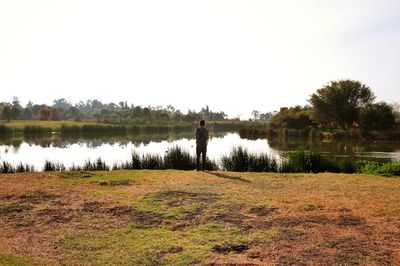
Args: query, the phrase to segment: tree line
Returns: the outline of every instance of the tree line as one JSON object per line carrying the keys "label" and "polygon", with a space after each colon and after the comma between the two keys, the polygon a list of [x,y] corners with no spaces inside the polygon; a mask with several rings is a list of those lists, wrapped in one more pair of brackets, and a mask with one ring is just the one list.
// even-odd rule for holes
{"label": "tree line", "polygon": [[211,110],[207,105],[198,112],[190,110],[185,114],[171,105],[164,107],[160,106],[152,107],[153,106],[128,105],[126,101],[122,101],[117,104],[113,103],[103,103],[96,99],[87,100],[86,102],[81,101],[75,105],[63,98],[54,100],[52,105],[40,104],[35,104],[30,101],[23,107],[18,98],[14,97],[11,102],[0,102],[0,114],[2,119],[7,121],[14,120],[68,120],[72,121],[93,120],[100,123],[136,123],[141,124],[151,122],[192,122],[204,118],[210,121],[219,121],[226,120],[227,116],[223,111],[217,112]]}

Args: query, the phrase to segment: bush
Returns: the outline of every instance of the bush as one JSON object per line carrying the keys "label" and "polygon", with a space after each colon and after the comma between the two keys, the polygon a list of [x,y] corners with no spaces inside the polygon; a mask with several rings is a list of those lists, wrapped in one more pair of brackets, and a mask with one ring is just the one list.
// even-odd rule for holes
{"label": "bush", "polygon": [[382,166],[377,169],[376,174],[384,176],[400,176],[400,162],[398,161],[394,161],[382,165]]}
{"label": "bush", "polygon": [[384,176],[400,176],[400,161],[393,161],[385,163],[378,162],[374,161],[369,161],[371,162],[364,162],[364,163],[360,168],[360,172],[367,174],[374,174]]}

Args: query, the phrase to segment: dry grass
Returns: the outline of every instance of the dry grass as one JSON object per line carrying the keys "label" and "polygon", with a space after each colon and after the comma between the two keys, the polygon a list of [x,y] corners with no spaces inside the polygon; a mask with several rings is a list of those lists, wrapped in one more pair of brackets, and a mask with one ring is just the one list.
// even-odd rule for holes
{"label": "dry grass", "polygon": [[0,175],[0,260],[0,264],[22,265],[41,264],[74,264],[92,265],[111,264],[134,265],[187,265],[191,264],[210,265],[264,265],[268,264],[289,265],[336,265],[400,265],[400,179],[360,175],[330,174],[286,174],[211,172],[201,173],[189,171],[142,171],[80,172],[73,174],[45,173]]}

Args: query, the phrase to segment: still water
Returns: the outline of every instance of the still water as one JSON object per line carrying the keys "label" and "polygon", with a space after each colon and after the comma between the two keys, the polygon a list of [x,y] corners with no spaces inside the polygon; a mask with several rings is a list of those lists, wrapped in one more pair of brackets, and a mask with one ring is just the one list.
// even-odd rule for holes
{"label": "still water", "polygon": [[[195,156],[195,141],[192,134],[182,134],[180,135],[145,135],[130,137],[105,137],[99,138],[93,137],[89,138],[75,137],[63,138],[59,136],[54,136],[50,138],[22,139],[0,139],[0,161],[6,161],[14,165],[20,163],[32,165],[38,170],[42,169],[46,160],[63,163],[67,167],[74,165],[82,165],[88,160],[95,160],[100,157],[109,165],[122,162],[130,158],[132,151],[136,151],[142,154],[156,154],[163,155],[169,147],[177,145],[187,150]],[[370,157],[389,158],[400,160],[400,143],[396,142],[350,141],[327,141],[303,139],[261,139],[253,140],[242,138],[236,133],[219,133],[212,136],[209,142],[207,155],[219,165],[220,158],[230,152],[233,147],[242,146],[252,153],[266,153],[274,157],[278,157],[284,152],[299,150],[310,150],[329,153],[338,156],[345,156],[350,155]]]}

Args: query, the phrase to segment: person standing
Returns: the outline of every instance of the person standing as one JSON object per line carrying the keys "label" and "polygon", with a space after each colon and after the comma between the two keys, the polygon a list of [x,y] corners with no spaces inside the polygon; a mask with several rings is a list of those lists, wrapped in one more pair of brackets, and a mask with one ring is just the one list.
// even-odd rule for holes
{"label": "person standing", "polygon": [[205,129],[205,120],[201,119],[199,123],[200,127],[197,128],[195,133],[196,135],[196,157],[197,155],[196,164],[196,170],[200,172],[200,154],[202,157],[202,171],[206,170],[205,169],[206,159],[207,146],[209,137],[209,133],[207,129],[206,127]]}

